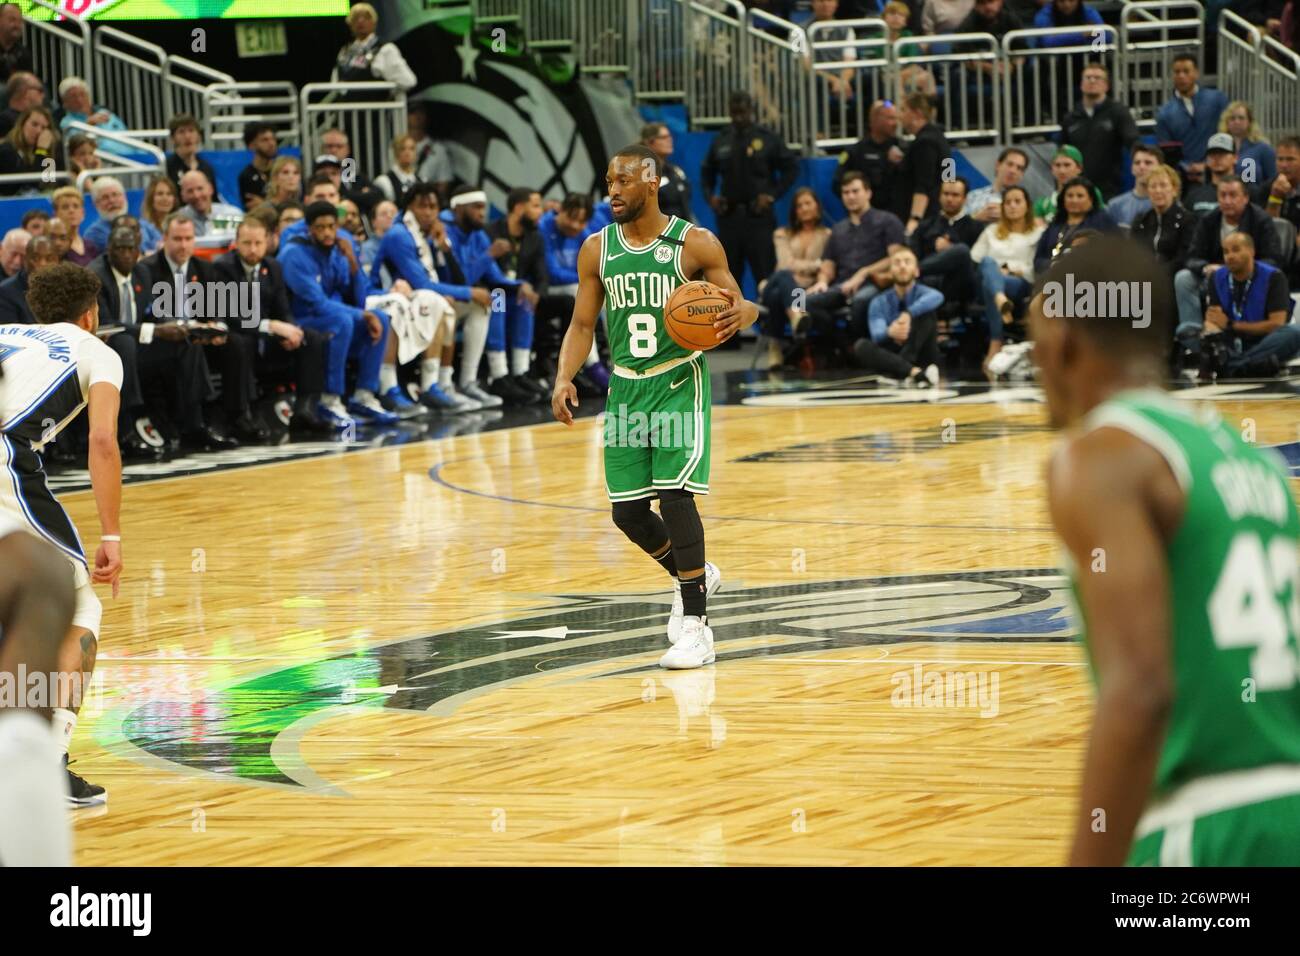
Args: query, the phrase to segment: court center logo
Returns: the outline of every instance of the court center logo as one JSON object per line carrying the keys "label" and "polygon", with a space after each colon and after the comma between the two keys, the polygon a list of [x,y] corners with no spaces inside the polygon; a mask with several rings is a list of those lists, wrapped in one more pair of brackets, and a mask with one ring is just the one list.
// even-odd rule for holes
{"label": "court center logo", "polygon": [[[407,710],[445,717],[467,702],[513,684],[572,667],[576,680],[595,680],[631,674],[658,675],[672,591],[658,593],[557,595],[532,611],[510,619],[416,637],[249,678],[197,700],[151,700],[128,713],[121,726],[127,743],[155,759],[224,777],[338,795],[344,792],[316,775],[297,752],[297,741],[307,728],[356,708]],[[865,646],[925,642],[1066,642],[1074,639],[1065,579],[1055,570],[1025,569],[820,581],[768,587],[725,586],[709,603],[719,668],[733,663]]]}

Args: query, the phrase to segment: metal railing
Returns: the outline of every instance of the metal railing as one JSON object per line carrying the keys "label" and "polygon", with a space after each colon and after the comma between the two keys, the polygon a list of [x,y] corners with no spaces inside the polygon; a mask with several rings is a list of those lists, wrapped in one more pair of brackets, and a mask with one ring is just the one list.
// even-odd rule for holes
{"label": "metal railing", "polygon": [[801,28],[790,22],[757,9],[749,9],[746,14],[749,44],[746,79],[742,88],[753,95],[756,121],[778,132],[792,149],[812,154],[814,144],[810,100],[809,67],[811,60],[806,37]]}
{"label": "metal railing", "polygon": [[732,91],[743,87],[746,75],[748,46],[745,33],[745,7],[737,0],[718,0],[723,10],[716,10],[694,0],[690,0],[687,14],[689,51],[687,57],[688,68],[686,106],[696,126],[703,127],[723,125],[729,122],[728,99]]}
{"label": "metal railing", "polygon": [[94,68],[93,91],[96,102],[112,104],[115,112],[133,129],[162,128],[168,119],[163,74],[168,55],[162,47],[139,39],[112,27],[100,26],[93,35]]}
{"label": "metal railing", "polygon": [[1252,103],[1256,102],[1255,95],[1256,65],[1260,58],[1262,44],[1259,31],[1251,24],[1225,8],[1220,14],[1218,24],[1218,63],[1217,86],[1231,100],[1242,100]]}
{"label": "metal railing", "polygon": [[[899,38],[893,44],[893,61],[898,70],[913,66],[930,70],[935,74],[937,107],[935,119],[952,139],[997,141],[1002,135],[1002,85],[998,78],[1001,49],[996,38],[989,34],[971,33]],[[916,52],[903,54],[904,47],[916,47]]]}
{"label": "metal railing", "polygon": [[406,128],[407,106],[405,93],[392,82],[325,83],[306,84],[299,93],[299,108],[303,157],[313,157],[321,151],[321,137],[327,129],[336,128],[344,132],[350,141],[352,156],[367,167],[387,168],[391,141]]}
{"label": "metal railing", "polygon": [[571,3],[557,3],[552,0],[522,0],[520,24],[529,50],[570,49],[575,43],[577,35],[577,13]]}
{"label": "metal railing", "polygon": [[205,90],[203,117],[205,141],[211,148],[243,148],[243,129],[250,122],[265,122],[274,126],[280,145],[300,145],[302,138],[298,92],[290,81],[255,82],[212,83]]}
{"label": "metal railing", "polygon": [[1268,36],[1263,36],[1254,98],[1252,105],[1257,121],[1266,135],[1276,140],[1281,135],[1294,134],[1300,129],[1300,55]]}
{"label": "metal railing", "polygon": [[685,100],[690,68],[689,51],[684,40],[686,19],[689,15],[689,6],[681,0],[633,0],[629,5],[629,23],[634,23],[637,31],[637,42],[633,44],[629,78],[637,101]]}
{"label": "metal railing", "polygon": [[[1006,142],[1052,135],[1060,131],[1060,122],[1081,99],[1080,80],[1086,63],[1097,62],[1105,67],[1113,85],[1118,85],[1120,72],[1117,68],[1119,45],[1119,32],[1110,25],[1093,26],[1081,31],[1078,27],[1044,28],[1011,31],[1002,38],[1003,64],[1000,68],[1007,113],[1004,130]],[[1041,41],[1054,37],[1072,41],[1063,45],[1043,46]],[[1119,98],[1118,90],[1111,91]]]}
{"label": "metal railing", "polygon": [[520,0],[471,0],[470,6],[473,22],[477,25],[486,25],[510,23],[517,23],[521,21]]}
{"label": "metal railing", "polygon": [[201,119],[205,103],[207,86],[214,83],[232,84],[236,82],[233,76],[188,59],[176,56],[168,56],[163,68],[164,96],[168,117],[181,113],[187,113]]}
{"label": "metal railing", "polygon": [[815,146],[820,149],[835,149],[855,142],[866,135],[870,104],[879,99],[899,98],[890,88],[891,45],[888,39],[888,28],[882,19],[870,18],[838,21],[816,21],[808,24],[806,32],[810,50],[810,101],[815,124]]}
{"label": "metal railing", "polygon": [[61,8],[45,0],[29,0],[29,6],[47,12],[50,19],[40,19],[29,16],[24,16],[25,40],[31,52],[35,72],[57,85],[58,81],[67,76],[87,77],[92,39],[90,25],[77,17],[65,14]]}
{"label": "metal railing", "polygon": [[[69,133],[80,132],[92,135],[96,141],[96,155],[103,165],[95,169],[82,170],[76,177],[76,186],[84,191],[86,180],[109,175],[124,179],[138,178],[146,182],[154,176],[163,173],[165,166],[165,155],[161,149],[131,133],[108,131],[77,121],[69,122],[67,129]],[[133,155],[125,155],[99,148],[104,141],[111,141],[129,149]]]}
{"label": "metal railing", "polygon": [[1120,26],[1120,61],[1121,75],[1116,78],[1116,84],[1140,129],[1153,129],[1159,108],[1171,97],[1173,60],[1177,56],[1190,54],[1196,57],[1199,72],[1204,73],[1205,18],[1203,6],[1196,0],[1145,0],[1141,3],[1128,3],[1122,8]]}
{"label": "metal railing", "polygon": [[574,48],[575,57],[584,73],[625,75],[631,72],[632,50],[636,46],[630,35],[637,25],[630,15],[635,7],[635,0],[571,0],[577,22],[576,27],[577,38]]}

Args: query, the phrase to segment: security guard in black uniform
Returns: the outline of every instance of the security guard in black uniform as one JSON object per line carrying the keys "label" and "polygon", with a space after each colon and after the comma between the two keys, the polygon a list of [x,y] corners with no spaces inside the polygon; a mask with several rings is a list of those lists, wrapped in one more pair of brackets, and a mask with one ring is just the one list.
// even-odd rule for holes
{"label": "security guard in black uniform", "polygon": [[[756,283],[768,277],[776,266],[773,236],[776,225],[773,209],[775,201],[791,188],[798,173],[797,160],[780,135],[753,122],[753,101],[748,93],[734,92],[728,106],[733,123],[718,133],[701,168],[702,185],[717,216],[717,234],[726,254],[730,271],[740,280],[747,260]],[[714,196],[714,187],[720,178],[720,192]]]}
{"label": "security guard in black uniform", "polygon": [[673,148],[672,134],[668,127],[661,123],[650,123],[641,128],[641,142],[656,153],[659,158],[662,173],[658,193],[660,210],[667,215],[674,215],[693,223],[694,217],[691,211],[691,196],[690,183],[683,169],[669,161]]}

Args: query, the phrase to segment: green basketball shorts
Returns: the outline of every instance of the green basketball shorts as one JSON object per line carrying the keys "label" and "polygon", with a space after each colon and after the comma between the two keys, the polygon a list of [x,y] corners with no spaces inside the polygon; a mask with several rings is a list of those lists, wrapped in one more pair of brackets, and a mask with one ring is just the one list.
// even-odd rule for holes
{"label": "green basketball shorts", "polygon": [[602,441],[607,492],[610,501],[626,501],[655,496],[660,490],[679,489],[702,495],[709,492],[711,399],[707,364],[702,354],[691,360],[654,375],[630,379],[618,374],[611,376]]}

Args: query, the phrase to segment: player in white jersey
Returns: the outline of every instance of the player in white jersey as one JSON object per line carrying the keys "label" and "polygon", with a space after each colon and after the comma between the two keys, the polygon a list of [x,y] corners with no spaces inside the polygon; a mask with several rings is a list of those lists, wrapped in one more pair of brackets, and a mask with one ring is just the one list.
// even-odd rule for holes
{"label": "player in white jersey", "polygon": [[[0,630],[0,681],[8,686],[0,696],[0,866],[65,866],[71,864],[71,834],[64,803],[68,788],[59,748],[50,731],[51,705],[41,694],[33,695],[32,687],[50,687],[49,677],[56,673],[60,646],[68,631],[74,609],[73,583],[66,562],[56,549],[27,532],[24,526],[4,513],[0,513]],[[48,679],[33,686],[32,675],[43,675]],[[0,395],[5,384],[0,378]]]}
{"label": "player in white jersey", "polygon": [[[59,673],[80,676],[79,680],[63,682],[52,718],[66,764],[67,747],[76,725],[82,689],[88,686],[96,656],[103,608],[90,583],[110,584],[116,597],[122,568],[120,528],[121,466],[116,434],[123,371],[119,357],[97,338],[99,281],[92,272],[67,263],[46,267],[30,277],[27,299],[39,325],[0,325],[0,369],[6,385],[0,395],[0,511],[58,549],[70,563],[76,590],[76,608],[69,634],[59,653]],[[101,540],[90,568],[75,526],[47,486],[41,454],[83,408],[88,408],[89,430],[88,466],[101,527]],[[79,805],[105,802],[104,790],[67,771],[71,801]]]}

